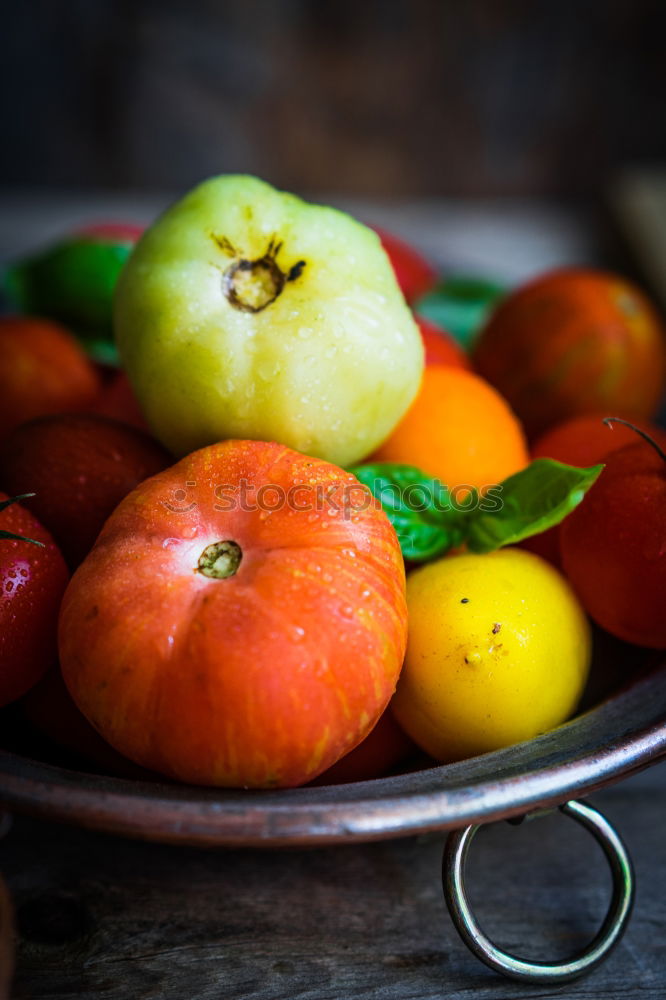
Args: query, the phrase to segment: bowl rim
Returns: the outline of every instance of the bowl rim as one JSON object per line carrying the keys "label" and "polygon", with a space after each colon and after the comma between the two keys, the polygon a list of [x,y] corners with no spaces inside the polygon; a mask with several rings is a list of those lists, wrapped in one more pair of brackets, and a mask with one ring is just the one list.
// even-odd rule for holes
{"label": "bowl rim", "polygon": [[62,768],[0,749],[0,804],[8,810],[120,835],[163,842],[222,847],[261,847],[308,846],[377,840],[451,830],[473,824],[489,822],[559,805],[571,798],[586,795],[652,763],[666,754],[666,662],[664,658],[659,665],[598,705],[557,728],[521,744],[462,761],[378,779],[347,784],[265,791],[220,789],[109,777]]}

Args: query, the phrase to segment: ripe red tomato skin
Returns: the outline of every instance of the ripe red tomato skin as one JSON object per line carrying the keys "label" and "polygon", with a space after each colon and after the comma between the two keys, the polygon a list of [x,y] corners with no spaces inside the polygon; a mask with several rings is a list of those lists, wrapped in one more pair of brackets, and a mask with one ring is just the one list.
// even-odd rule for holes
{"label": "ripe red tomato skin", "polygon": [[435,286],[437,279],[437,273],[418,251],[407,243],[381,228],[373,227],[380,238],[384,249],[388,256],[392,266],[399,286],[407,302],[411,304]]}
{"label": "ripe red tomato skin", "polygon": [[[600,413],[572,418],[557,425],[538,439],[531,449],[531,459],[550,458],[567,464],[582,467],[605,463],[608,455],[622,447],[638,441],[635,431],[620,424],[606,425],[602,421],[607,414]],[[542,533],[524,540],[520,546],[544,558],[557,568],[561,570],[560,539],[561,524]],[[647,432],[662,448],[666,448],[666,431],[647,421],[635,421],[637,426]]]}
{"label": "ripe red tomato skin", "polygon": [[134,394],[126,374],[122,370],[113,374],[103,387],[92,408],[95,413],[130,425],[142,431],[150,433],[150,429],[141,411],[140,406]]}
{"label": "ripe red tomato skin", "polygon": [[[5,705],[26,693],[55,661],[57,656],[57,622],[60,602],[68,580],[68,571],[62,555],[48,532],[25,508],[15,503],[0,512],[0,529],[42,542],[44,547],[36,546],[27,541],[0,538],[0,706]],[[6,494],[0,494],[0,501],[7,499]]]}
{"label": "ripe red tomato skin", "polygon": [[641,442],[618,449],[607,457],[605,470],[578,508],[567,517],[561,526],[560,545],[563,567],[587,612],[597,624],[619,638],[638,645],[659,649],[666,648],[666,463],[649,443]]}
{"label": "ripe red tomato skin", "polygon": [[[66,685],[79,708],[114,748],[143,766],[191,783],[238,787],[291,787],[314,778],[366,735],[393,694],[407,642],[404,567],[396,535],[384,513],[349,472],[270,442],[226,441],[198,451],[138,487],[113,511],[92,551],[73,578],[63,600],[59,626],[61,665]],[[228,579],[210,579],[196,571],[199,559],[212,543],[233,540],[243,553],[236,573]],[[364,491],[363,506],[348,517],[325,506],[301,506],[321,490],[343,487]],[[268,512],[255,502],[263,489],[298,489],[299,497]],[[219,487],[226,483],[247,486],[230,506]]]}
{"label": "ripe red tomato skin", "polygon": [[0,447],[0,481],[15,494],[32,491],[37,495],[24,503],[52,533],[71,567],[76,567],[90,550],[106,519],[117,505],[138,483],[172,463],[172,458],[159,443],[147,434],[113,419],[93,414],[61,414],[34,419],[17,428]]}

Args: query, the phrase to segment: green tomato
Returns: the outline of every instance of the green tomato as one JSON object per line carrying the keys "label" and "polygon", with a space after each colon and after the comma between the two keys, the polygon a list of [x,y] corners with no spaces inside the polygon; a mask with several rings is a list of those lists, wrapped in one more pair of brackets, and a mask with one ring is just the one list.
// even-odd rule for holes
{"label": "green tomato", "polygon": [[333,208],[311,205],[250,176],[229,175],[207,180],[170,209],[143,235],[121,276],[115,296],[114,323],[121,358],[148,419],[158,437],[177,455],[228,437],[273,440],[344,466],[367,456],[394,428],[418,391],[423,364],[422,341],[376,233]]}

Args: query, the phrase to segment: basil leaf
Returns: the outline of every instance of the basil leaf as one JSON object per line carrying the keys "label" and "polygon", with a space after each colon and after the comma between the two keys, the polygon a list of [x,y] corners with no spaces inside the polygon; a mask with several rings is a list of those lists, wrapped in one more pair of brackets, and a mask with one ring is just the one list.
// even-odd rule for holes
{"label": "basil leaf", "polygon": [[366,486],[379,501],[397,533],[404,559],[414,562],[422,562],[443,554],[464,541],[460,512],[452,507],[449,491],[439,480],[428,476],[416,467],[390,463],[376,463],[354,467],[349,470]]}
{"label": "basil leaf", "polygon": [[[593,485],[605,466],[599,465],[588,468],[577,468],[549,459],[537,459],[524,469],[505,480],[492,491],[492,497],[483,497],[477,508],[470,512],[466,535],[467,548],[472,552],[485,553],[520,541],[556,525],[580,503],[588,489]],[[489,502],[495,505],[495,509],[488,509]]]}

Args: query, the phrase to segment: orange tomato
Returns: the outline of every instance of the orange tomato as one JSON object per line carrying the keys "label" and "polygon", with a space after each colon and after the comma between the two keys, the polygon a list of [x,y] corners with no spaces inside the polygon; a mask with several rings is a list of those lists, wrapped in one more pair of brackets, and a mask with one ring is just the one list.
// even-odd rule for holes
{"label": "orange tomato", "polygon": [[528,461],[527,448],[521,426],[506,402],[493,387],[472,372],[441,365],[432,365],[425,368],[420,390],[410,409],[394,431],[373,456],[373,460],[401,463],[417,466],[430,475],[439,478],[451,491],[473,486],[479,489],[498,483],[526,465]]}
{"label": "orange tomato", "polygon": [[185,781],[224,786],[270,787],[298,785],[312,779],[364,739],[386,706],[395,688],[407,641],[404,567],[395,531],[369,491],[341,469],[271,442],[228,441],[200,450],[136,488],[110,516],[94,548],[72,579],[63,601],[60,623],[60,648],[63,676],[77,706],[111,745],[138,764]]}
{"label": "orange tomato", "polygon": [[611,414],[619,412],[647,420],[655,414],[665,382],[666,352],[663,327],[656,312],[642,292],[623,278],[597,271],[569,269],[548,274],[514,292],[501,301],[475,343],[471,359],[479,372],[502,392],[525,425],[530,439],[569,417],[601,411]]}

